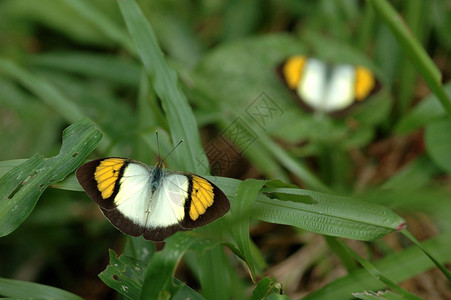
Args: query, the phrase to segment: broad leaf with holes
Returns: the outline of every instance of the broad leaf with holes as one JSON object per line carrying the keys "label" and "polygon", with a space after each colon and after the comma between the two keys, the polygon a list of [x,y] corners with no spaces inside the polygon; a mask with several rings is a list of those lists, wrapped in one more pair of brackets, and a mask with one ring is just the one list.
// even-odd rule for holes
{"label": "broad leaf with holes", "polygon": [[102,138],[102,134],[94,125],[90,120],[82,120],[66,128],[63,133],[63,140],[60,152],[57,156],[47,159],[37,154],[12,169],[0,178],[0,236],[7,235],[16,229],[28,216],[34,208],[40,196],[48,186],[63,180],[69,174],[75,170],[83,161],[90,152],[95,148]]}

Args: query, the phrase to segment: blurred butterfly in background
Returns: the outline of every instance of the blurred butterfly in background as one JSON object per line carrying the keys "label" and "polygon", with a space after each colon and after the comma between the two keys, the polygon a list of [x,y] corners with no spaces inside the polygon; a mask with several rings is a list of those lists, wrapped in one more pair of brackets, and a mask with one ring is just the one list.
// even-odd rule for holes
{"label": "blurred butterfly in background", "polygon": [[318,59],[299,55],[290,57],[279,66],[278,70],[283,80],[289,89],[294,91],[301,104],[313,110],[328,113],[333,113],[345,110],[357,102],[361,102],[367,98],[377,87],[377,82],[372,72],[365,67],[348,64],[330,64]]}
{"label": "blurred butterfly in background", "polygon": [[188,230],[205,225],[223,216],[230,208],[230,204],[224,193],[216,186],[205,178],[191,173],[176,171],[163,170],[163,164],[161,160],[155,167],[151,167],[141,162],[128,158],[110,157],[91,161],[78,168],[76,176],[80,184],[86,192],[99,206],[103,213],[115,227],[124,233],[133,236],[143,236],[146,240],[161,241],[178,231]]}

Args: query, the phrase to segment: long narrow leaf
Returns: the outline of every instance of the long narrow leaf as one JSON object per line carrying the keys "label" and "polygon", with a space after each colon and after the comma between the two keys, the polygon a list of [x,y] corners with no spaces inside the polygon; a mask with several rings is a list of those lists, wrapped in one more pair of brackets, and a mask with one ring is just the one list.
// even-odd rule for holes
{"label": "long narrow leaf", "polygon": [[71,293],[57,288],[36,283],[10,279],[0,278],[0,295],[16,299],[29,299],[31,295],[35,299],[76,300],[83,300],[83,298]]}
{"label": "long narrow leaf", "polygon": [[420,300],[422,299],[410,293],[399,286],[395,282],[382,272],[369,261],[359,255],[346,244],[343,242],[341,242],[342,245],[373,277],[393,290],[404,297],[405,299]]}
{"label": "long narrow leaf", "polygon": [[90,22],[94,25],[107,36],[111,39],[119,44],[128,50],[130,52],[134,54],[135,50],[129,38],[124,31],[119,28],[119,26],[109,19],[100,11],[88,1],[82,0],[77,1],[63,0],[66,4],[70,6],[79,14],[89,22]]}
{"label": "long narrow leaf", "polygon": [[234,217],[238,221],[233,227],[234,237],[240,250],[241,250],[248,265],[252,279],[255,283],[256,267],[251,254],[249,230],[249,215],[253,204],[260,190],[266,182],[262,180],[248,179],[248,180],[241,182],[238,187],[232,209],[232,213]]}
{"label": "long narrow leaf", "polygon": [[435,264],[442,272],[447,278],[450,282],[451,280],[451,274],[435,257],[424,247],[423,246],[410,232],[405,229],[404,228],[401,232],[408,238],[424,252]]}
{"label": "long narrow leaf", "polygon": [[195,119],[186,97],[179,86],[177,74],[167,63],[161,50],[153,30],[151,26],[144,16],[141,10],[134,0],[117,0],[127,26],[146,70],[150,77],[156,92],[162,102],[163,107],[166,114],[171,131],[171,134],[174,144],[183,139],[186,142],[179,146],[183,149],[178,151],[175,154],[185,152],[183,158],[179,155],[183,170],[199,173],[205,172],[205,168],[199,164],[196,160],[205,161],[205,156],[200,141],[200,137]]}
{"label": "long narrow leaf", "polygon": [[408,28],[395,10],[387,0],[368,0],[374,7],[376,11],[391,30],[396,37],[401,46],[401,49],[408,55],[431,90],[437,97],[448,115],[451,116],[451,101],[445,92],[441,83],[441,79],[442,77],[440,72],[421,45],[411,33]]}
{"label": "long narrow leaf", "polygon": [[376,239],[395,230],[399,230],[405,227],[405,221],[389,209],[383,206],[354,199],[299,189],[278,188],[276,189],[263,189],[264,193],[270,196],[273,199],[260,195],[255,203],[253,216],[258,219],[270,222],[291,225],[322,234],[361,240],[371,240]]}
{"label": "long narrow leaf", "polygon": [[50,84],[50,83],[34,74],[20,67],[12,61],[4,59],[0,59],[0,73],[15,79],[38,96],[45,103],[51,107],[67,121],[73,123],[85,117],[84,113],[76,106],[72,100],[67,98]]}
{"label": "long narrow leaf", "polygon": [[[292,188],[264,188],[254,203],[251,216],[256,219],[268,222],[293,226],[306,230],[322,234],[359,240],[373,240],[394,231],[404,228],[405,221],[388,208],[377,204],[351,198],[326,194],[307,190]],[[219,186],[232,201],[239,185],[240,181],[235,179],[211,176],[207,178]]]}
{"label": "long narrow leaf", "polygon": [[[390,274],[391,279],[396,282],[401,282],[409,278],[434,267],[434,263],[416,246],[412,246],[404,250],[385,257],[374,263],[375,267],[385,274]],[[365,270],[361,269],[343,277],[339,278],[326,286],[313,292],[303,299],[305,300],[322,299],[350,299],[354,292],[366,290],[380,290],[384,288],[384,284],[377,280]],[[451,246],[451,240],[448,233],[446,234],[423,242],[423,246],[431,250],[432,255],[441,263],[449,262],[451,258],[451,253],[449,250]]]}

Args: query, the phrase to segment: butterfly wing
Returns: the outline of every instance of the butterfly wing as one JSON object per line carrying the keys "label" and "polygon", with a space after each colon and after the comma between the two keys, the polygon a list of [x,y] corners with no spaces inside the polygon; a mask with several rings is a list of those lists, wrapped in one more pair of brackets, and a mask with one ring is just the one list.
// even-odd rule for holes
{"label": "butterfly wing", "polygon": [[185,205],[185,217],[181,225],[183,228],[193,228],[205,225],[221,217],[230,210],[230,203],[226,196],[218,187],[208,180],[200,176],[189,173],[190,183],[188,190],[189,197],[187,202]]}
{"label": "butterfly wing", "polygon": [[230,208],[229,201],[222,191],[212,183],[204,178],[190,173],[163,171],[159,167],[153,168],[134,160],[123,158],[105,158],[89,162],[81,166],[76,173],[77,179],[90,197],[99,205],[103,213],[113,225],[124,233],[134,236],[142,235],[148,240],[161,241],[179,230],[187,230],[207,224],[224,215]]}
{"label": "butterfly wing", "polygon": [[355,100],[354,86],[355,80],[355,67],[350,65],[339,65],[333,67],[331,73],[326,90],[325,90],[323,110],[327,112],[343,110],[344,109],[351,106]]}
{"label": "butterfly wing", "polygon": [[148,184],[151,172],[151,168],[144,164],[130,159],[122,158],[105,158],[103,159],[94,160],[83,165],[77,170],[76,175],[79,182],[88,194],[100,207],[105,216],[109,219],[112,224],[123,232],[133,236],[139,236],[144,232],[149,214],[148,209],[151,194],[149,184]]}
{"label": "butterfly wing", "polygon": [[205,225],[223,216],[230,208],[230,204],[227,198],[221,190],[205,178],[189,173],[166,171],[159,189],[155,195],[155,199],[144,236],[146,239],[157,240],[162,240],[177,231],[184,230],[188,230]]}

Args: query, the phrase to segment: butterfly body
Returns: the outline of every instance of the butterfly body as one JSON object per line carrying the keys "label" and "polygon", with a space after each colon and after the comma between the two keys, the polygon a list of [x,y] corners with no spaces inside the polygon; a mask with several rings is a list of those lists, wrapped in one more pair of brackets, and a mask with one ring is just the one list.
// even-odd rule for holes
{"label": "butterfly body", "polygon": [[103,213],[113,225],[126,234],[137,236],[143,235],[148,240],[161,241],[177,231],[187,230],[207,224],[221,217],[229,210],[230,206],[228,199],[221,190],[205,178],[191,173],[176,171],[163,170],[161,163],[153,167],[132,159],[115,157],[94,160],[83,165],[76,172],[77,179],[86,192],[99,206]]}

